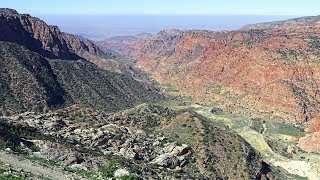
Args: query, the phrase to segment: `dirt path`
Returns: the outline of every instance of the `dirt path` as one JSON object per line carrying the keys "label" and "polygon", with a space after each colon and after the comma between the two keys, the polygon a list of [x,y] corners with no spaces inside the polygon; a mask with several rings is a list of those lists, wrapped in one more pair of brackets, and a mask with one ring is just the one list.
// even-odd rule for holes
{"label": "dirt path", "polygon": [[65,180],[74,179],[84,179],[81,177],[79,177],[74,174],[70,174],[56,167],[49,168],[36,163],[32,161],[4,151],[0,151],[0,161],[4,164],[10,164],[11,167],[15,169],[21,169],[26,172],[29,172],[37,176],[55,180],[67,179]]}

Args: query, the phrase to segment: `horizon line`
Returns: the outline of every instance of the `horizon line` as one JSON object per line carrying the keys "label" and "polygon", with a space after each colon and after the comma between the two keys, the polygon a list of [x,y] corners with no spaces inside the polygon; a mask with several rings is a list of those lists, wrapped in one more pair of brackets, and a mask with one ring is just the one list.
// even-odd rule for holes
{"label": "horizon line", "polygon": [[129,16],[127,15],[140,16],[140,15],[147,16],[188,16],[300,16],[319,16],[320,14],[318,15],[313,15],[307,14],[309,15],[303,14],[221,14],[202,14],[198,13],[194,14],[190,13],[191,14],[166,14],[158,13],[160,14],[152,13],[120,13],[122,14],[114,13],[115,14],[107,13],[98,13],[94,14],[90,13],[68,13],[64,14],[54,13],[22,13],[18,12],[21,14],[25,14],[42,15],[90,15],[96,16],[94,15],[122,15]]}
{"label": "horizon line", "polygon": [[18,12],[21,14],[28,14],[47,15],[230,15],[234,16],[233,15],[254,16],[317,16],[319,15],[307,14],[231,14],[226,14],[222,13],[218,14],[202,13],[170,13],[147,13],[22,13]]}

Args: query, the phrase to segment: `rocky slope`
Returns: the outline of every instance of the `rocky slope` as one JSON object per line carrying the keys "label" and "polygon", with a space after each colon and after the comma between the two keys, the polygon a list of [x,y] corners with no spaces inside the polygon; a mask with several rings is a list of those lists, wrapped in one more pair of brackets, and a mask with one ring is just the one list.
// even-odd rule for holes
{"label": "rocky slope", "polygon": [[137,60],[137,65],[146,71],[152,73],[157,81],[164,84],[172,84],[185,95],[193,97],[195,101],[204,104],[218,107],[230,112],[273,121],[290,122],[307,122],[319,113],[319,103],[320,97],[318,92],[319,82],[319,62],[320,54],[319,49],[320,25],[311,21],[307,24],[294,24],[263,30],[245,30],[223,32],[197,31],[164,30],[153,36],[141,39],[129,44],[124,43],[123,46],[129,49],[137,49],[137,52],[123,51],[124,55]]}
{"label": "rocky slope", "polygon": [[100,50],[97,46],[87,39],[70,34],[61,32],[57,26],[50,26],[38,18],[25,14],[20,14],[14,10],[10,9],[2,8],[0,10],[0,40],[12,42],[26,47],[29,49],[38,53],[45,57],[56,59],[78,60],[78,59],[82,58],[86,59],[104,69],[119,72],[125,71],[127,68],[117,61],[115,56],[112,52],[105,49],[105,51]]}
{"label": "rocky slope", "polygon": [[[165,178],[176,179],[184,178],[189,179],[201,178],[206,179],[233,179],[237,178],[248,179],[280,178],[278,171],[262,161],[261,155],[257,152],[246,142],[234,132],[225,127],[212,123],[204,117],[187,110],[177,111],[163,107],[143,104],[137,107],[116,113],[106,113],[89,109],[81,109],[74,107],[57,111],[53,113],[42,114],[26,113],[16,116],[2,118],[0,139],[5,143],[0,145],[25,155],[29,159],[38,161],[41,157],[51,161],[51,166],[56,167],[56,163],[74,173],[79,168],[88,175],[85,179],[103,176],[103,167],[108,167],[110,171],[107,177],[116,175],[115,170],[120,168],[128,174],[130,172],[140,178],[146,178],[161,179]],[[0,156],[0,162],[3,161]],[[28,141],[21,140],[28,139]]]}

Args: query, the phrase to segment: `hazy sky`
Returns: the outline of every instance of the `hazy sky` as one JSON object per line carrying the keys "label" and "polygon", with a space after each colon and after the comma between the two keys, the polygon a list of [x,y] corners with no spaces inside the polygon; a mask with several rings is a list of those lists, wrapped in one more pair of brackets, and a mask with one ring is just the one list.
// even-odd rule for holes
{"label": "hazy sky", "polygon": [[0,7],[14,8],[21,13],[38,14],[221,14],[244,15],[320,15],[320,0],[1,0]]}

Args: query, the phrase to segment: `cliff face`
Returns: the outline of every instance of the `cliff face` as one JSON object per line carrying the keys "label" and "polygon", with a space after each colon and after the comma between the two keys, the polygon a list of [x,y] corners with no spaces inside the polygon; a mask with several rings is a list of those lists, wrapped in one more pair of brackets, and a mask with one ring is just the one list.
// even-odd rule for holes
{"label": "cliff face", "polygon": [[83,58],[95,64],[104,69],[120,72],[126,69],[120,63],[115,60],[115,55],[110,52],[104,52],[101,50],[94,44],[90,41],[84,38],[80,38],[74,35],[62,32],[61,32],[57,26],[50,26],[38,18],[25,14],[18,14],[15,10],[7,9],[0,9],[0,40],[11,42],[21,45],[46,57],[54,59],[59,59],[76,60]]}
{"label": "cliff face", "polygon": [[139,47],[137,52],[123,53],[128,57],[138,60],[137,64],[140,68],[153,73],[157,81],[175,85],[184,95],[191,96],[198,102],[214,106],[218,106],[229,112],[248,115],[252,117],[261,117],[276,121],[297,122],[307,121],[314,117],[319,111],[319,86],[320,80],[319,67],[320,27],[319,23],[308,23],[310,24],[295,25],[286,25],[281,27],[264,30],[230,31],[226,32],[194,31],[164,30],[153,36],[144,38],[130,44],[129,47]]}

